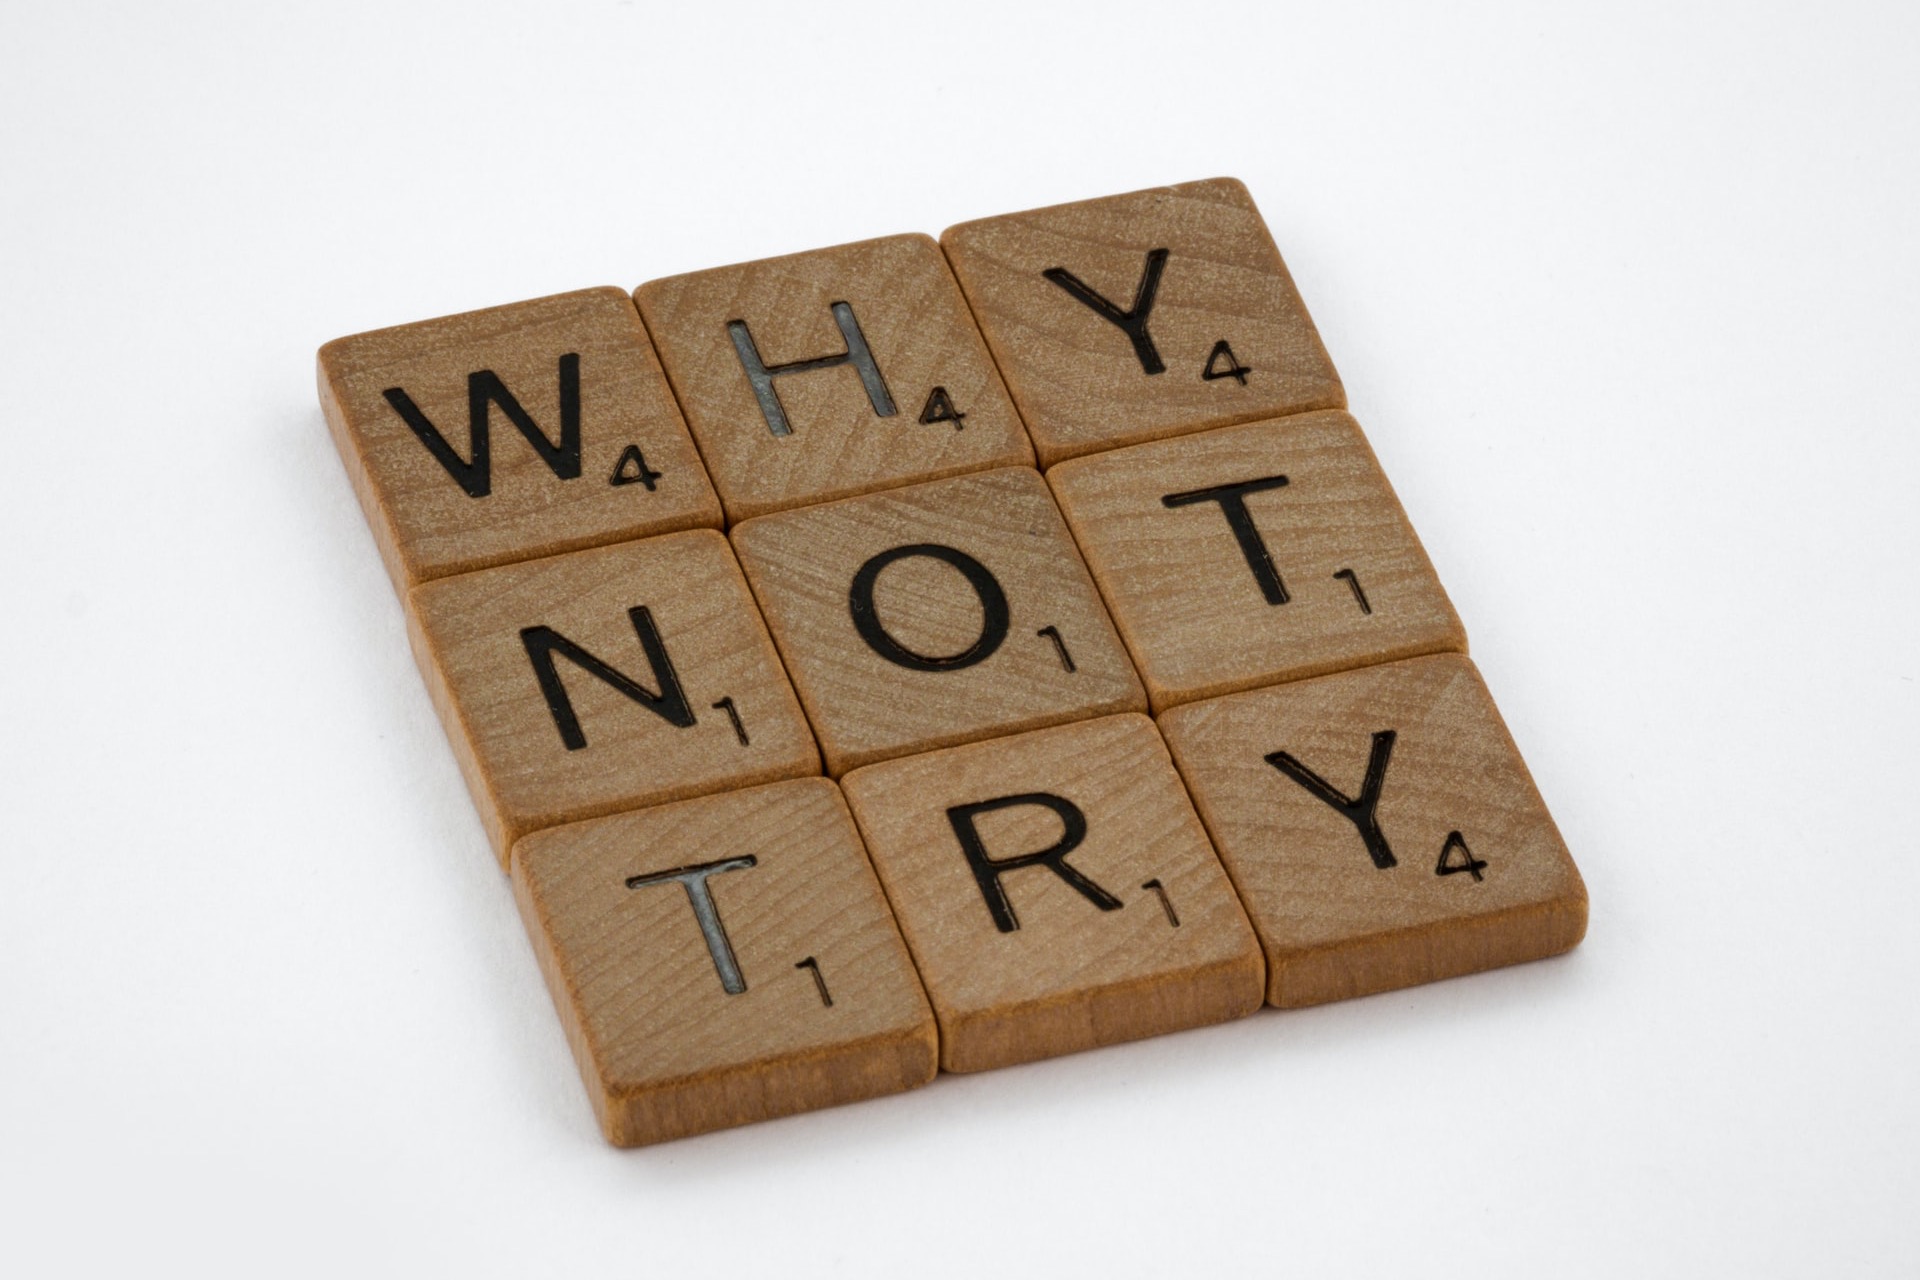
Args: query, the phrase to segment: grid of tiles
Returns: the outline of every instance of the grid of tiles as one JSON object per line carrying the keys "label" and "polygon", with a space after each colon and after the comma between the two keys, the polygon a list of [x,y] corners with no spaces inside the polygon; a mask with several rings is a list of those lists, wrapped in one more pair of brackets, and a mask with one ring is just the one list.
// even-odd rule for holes
{"label": "grid of tiles", "polygon": [[1578,944],[1588,916],[1582,881],[1466,650],[1465,632],[1373,453],[1269,232],[1242,184],[1221,178],[1033,211],[653,281],[633,291],[593,289],[343,338],[319,352],[321,403],[406,612],[417,659],[518,903],[608,1139],[632,1146],[912,1088],[945,1071],[977,1071],[1286,1007],[1346,998],[1556,954]]}

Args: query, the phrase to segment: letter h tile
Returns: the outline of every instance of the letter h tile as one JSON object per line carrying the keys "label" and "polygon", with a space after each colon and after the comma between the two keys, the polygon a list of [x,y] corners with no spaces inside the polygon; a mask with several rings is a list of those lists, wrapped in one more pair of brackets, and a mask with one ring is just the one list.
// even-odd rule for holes
{"label": "letter h tile", "polygon": [[880,488],[1034,460],[1025,432],[938,245],[925,235],[901,235],[652,281],[634,293],[731,522]]}

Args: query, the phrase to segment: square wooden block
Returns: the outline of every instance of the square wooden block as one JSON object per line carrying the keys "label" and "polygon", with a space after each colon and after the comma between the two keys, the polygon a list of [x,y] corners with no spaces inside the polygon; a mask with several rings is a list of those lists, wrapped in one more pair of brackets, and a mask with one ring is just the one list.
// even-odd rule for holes
{"label": "square wooden block", "polygon": [[1177,707],[1159,722],[1266,950],[1269,1003],[1285,1007],[1309,1005],[1398,988],[1559,954],[1584,937],[1588,899],[1580,875],[1474,665],[1462,655],[1435,655]]}
{"label": "square wooden block", "polygon": [[621,540],[722,523],[719,506],[631,300],[622,290],[601,287],[341,338],[322,346],[318,359],[321,404],[388,568],[400,591],[432,578]]}
{"label": "square wooden block", "polygon": [[1213,427],[1346,404],[1342,385],[1259,213],[1241,182],[1218,178],[962,223],[945,231],[941,240],[1045,465],[1092,451]]}
{"label": "square wooden block", "polygon": [[1194,699],[1420,654],[1466,650],[1466,636],[1442,585],[1357,424],[1344,412],[1322,412],[1136,446],[1056,466],[1047,476],[1158,711]]}
{"label": "square wooden block", "polygon": [[728,788],[818,773],[819,761],[811,734],[724,535],[701,529],[432,581],[414,592],[409,621],[415,652],[490,837],[504,862],[515,839],[535,829]]}
{"label": "square wooden block", "polygon": [[942,1066],[955,1071],[983,1070],[1235,1018],[1261,1007],[1264,970],[1258,943],[1151,720],[1123,715],[979,743],[859,769],[843,784],[940,1022]]}
{"label": "square wooden block", "polygon": [[656,280],[634,293],[731,521],[909,482],[1034,461],[1025,432],[937,245],[926,235],[902,235]]}
{"label": "square wooden block", "polygon": [[809,778],[545,830],[520,842],[514,855],[515,894],[605,1133],[618,1146],[640,1145],[914,1088],[934,1078],[938,1038],[929,1006],[846,807],[833,782]]}
{"label": "square wooden block", "polygon": [[733,530],[734,543],[834,775],[885,758],[1075,719],[1146,708],[1144,693],[1044,481],[1034,470],[1012,468],[903,488],[748,521]]}

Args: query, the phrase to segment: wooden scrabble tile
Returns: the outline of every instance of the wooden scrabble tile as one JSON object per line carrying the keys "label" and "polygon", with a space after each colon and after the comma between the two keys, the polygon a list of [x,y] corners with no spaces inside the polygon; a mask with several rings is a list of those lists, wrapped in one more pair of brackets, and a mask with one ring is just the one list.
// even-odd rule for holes
{"label": "wooden scrabble tile", "polygon": [[1042,478],[1030,469],[1010,468],[898,489],[751,520],[733,529],[734,543],[833,774],[890,757],[1070,720],[1146,708],[1144,693]]}
{"label": "wooden scrabble tile", "polygon": [[1045,465],[1096,450],[1212,427],[1346,404],[1342,385],[1261,217],[1242,183],[1219,178],[969,222],[947,229],[941,240]]}
{"label": "wooden scrabble tile", "polygon": [[1034,460],[1025,432],[937,245],[925,235],[902,235],[656,280],[634,293],[731,520],[916,481]]}
{"label": "wooden scrabble tile", "polygon": [[721,510],[631,300],[619,289],[601,287],[341,338],[322,346],[318,360],[321,404],[388,568],[401,593],[421,581],[513,561],[683,529],[720,526]]}
{"label": "wooden scrabble tile", "polygon": [[1448,654],[1418,658],[1183,706],[1160,717],[1162,729],[1266,950],[1268,1002],[1289,1008],[1358,996],[1558,954],[1576,945],[1586,932],[1587,896],[1580,876],[1476,668],[1465,656]]}
{"label": "wooden scrabble tile", "polygon": [[1140,445],[1062,464],[1047,476],[1158,710],[1203,697],[1424,653],[1466,650],[1465,633],[1434,570],[1356,423],[1344,412],[1321,412]]}
{"label": "wooden scrabble tile", "polygon": [[513,857],[516,896],[606,1136],[618,1146],[640,1145],[915,1088],[935,1076],[938,1037],[926,999],[838,788],[826,780],[807,778],[544,830],[521,841]]}
{"label": "wooden scrabble tile", "polygon": [[810,732],[723,534],[700,529],[431,581],[414,592],[409,620],[415,652],[494,846],[504,861],[515,839],[537,828],[744,785],[818,773],[819,761]]}
{"label": "wooden scrabble tile", "polygon": [[1264,970],[1259,945],[1151,720],[1122,714],[863,767],[842,782],[939,1019],[943,1067],[956,1071],[983,1070],[1240,1017],[1261,1006]]}

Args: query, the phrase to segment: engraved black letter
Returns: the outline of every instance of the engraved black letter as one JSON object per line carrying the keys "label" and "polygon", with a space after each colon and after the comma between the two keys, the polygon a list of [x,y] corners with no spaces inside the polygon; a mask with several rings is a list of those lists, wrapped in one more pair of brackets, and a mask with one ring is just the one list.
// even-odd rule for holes
{"label": "engraved black letter", "polygon": [[661,691],[656,695],[550,627],[536,626],[523,629],[520,635],[565,747],[572,752],[588,745],[553,657],[557,653],[677,727],[694,726],[695,716],[685,696],[669,656],[645,605],[628,609],[628,613]]}
{"label": "engraved black letter", "polygon": [[1117,326],[1126,334],[1145,373],[1152,376],[1166,371],[1147,328],[1160,277],[1169,253],[1164,247],[1147,253],[1144,269],[1136,290],[1131,310],[1124,312],[1065,268],[1057,267],[1043,271],[1044,276],[1102,317]]}
{"label": "engraved black letter", "polygon": [[765,365],[744,320],[729,321],[727,328],[771,433],[778,438],[793,432],[773,383],[774,377],[852,364],[858,373],[874,413],[880,417],[894,416],[896,408],[850,304],[843,301],[831,304],[831,313],[848,347],[843,353],[771,366]]}
{"label": "engraved black letter", "polygon": [[1335,572],[1332,576],[1336,579],[1347,582],[1359,608],[1366,615],[1371,615],[1373,611],[1363,588],[1355,572],[1350,567]]}
{"label": "engraved black letter", "polygon": [[[1120,908],[1125,904],[1065,862],[1066,856],[1084,841],[1088,826],[1081,810],[1069,800],[1046,793],[1026,793],[947,808],[947,815],[972,870],[996,926],[1002,932],[1015,932],[1020,926],[1000,879],[1007,871],[1042,864],[1104,912]],[[1045,850],[998,859],[990,858],[974,824],[978,814],[1023,805],[1040,805],[1053,811],[1063,822],[1064,832],[1060,840]]]}
{"label": "engraved black letter", "polygon": [[422,412],[404,389],[395,386],[384,391],[383,396],[418,438],[471,498],[483,498],[490,494],[490,407],[496,403],[559,479],[569,480],[581,474],[579,355],[571,353],[559,358],[558,370],[561,435],[559,445],[552,444],[492,370],[480,370],[469,374],[470,460],[463,461],[442,434]]}
{"label": "engraved black letter", "polygon": [[[876,653],[896,665],[922,671],[950,671],[972,666],[991,656],[1006,638],[1011,614],[1002,588],[989,570],[966,553],[940,544],[909,544],[887,550],[868,559],[855,574],[849,593],[849,608],[856,631]],[[982,630],[977,640],[963,651],[944,657],[928,657],[906,648],[886,632],[877,615],[873,593],[880,573],[896,561],[917,555],[937,559],[960,571],[978,596],[983,612]]]}
{"label": "engraved black letter", "polygon": [[1357,801],[1343,794],[1287,752],[1274,752],[1264,757],[1268,763],[1344,816],[1355,825],[1376,868],[1385,869],[1396,866],[1396,859],[1377,821],[1376,811],[1396,734],[1395,730],[1381,730],[1373,735],[1371,751],[1360,797]]}
{"label": "engraved black letter", "polygon": [[714,902],[707,881],[709,876],[732,870],[754,868],[758,859],[750,855],[646,875],[631,877],[625,881],[626,887],[631,890],[668,882],[679,882],[686,892],[724,990],[728,995],[744,993],[747,987]]}
{"label": "engraved black letter", "polygon": [[1286,604],[1290,597],[1245,503],[1246,495],[1287,486],[1288,478],[1282,475],[1162,496],[1163,505],[1171,509],[1203,502],[1218,502],[1267,603],[1273,605]]}

